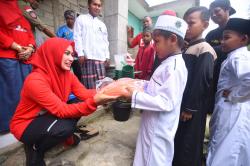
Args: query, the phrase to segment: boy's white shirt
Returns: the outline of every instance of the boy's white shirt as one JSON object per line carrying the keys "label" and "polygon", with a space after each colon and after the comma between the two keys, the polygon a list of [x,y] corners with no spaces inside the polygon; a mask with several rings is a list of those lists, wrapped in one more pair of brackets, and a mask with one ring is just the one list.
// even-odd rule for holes
{"label": "boy's white shirt", "polygon": [[89,14],[84,14],[86,15],[80,15],[76,20],[74,26],[74,35],[75,49],[78,54],[78,56],[84,56],[88,59],[104,61],[107,59],[110,59],[109,49],[108,34],[106,26],[103,22],[96,17],[94,17]]}
{"label": "boy's white shirt", "polygon": [[[250,115],[249,113],[250,103],[250,53],[246,47],[236,49],[227,55],[227,59],[222,63],[221,68],[217,89],[215,106],[210,122],[210,142],[207,160],[206,166],[228,165],[241,166],[250,165],[250,141],[249,143],[250,135]],[[224,90],[228,90],[231,91],[227,99],[221,96]]]}
{"label": "boy's white shirt", "polygon": [[169,57],[161,63],[161,65],[157,68],[149,82],[148,82],[144,92],[133,92],[132,99],[132,108],[143,109],[141,124],[138,137],[134,162],[134,166],[147,166],[158,165],[171,166],[174,152],[174,137],[178,126],[181,102],[187,79],[187,70],[183,59],[181,54],[180,54]]}

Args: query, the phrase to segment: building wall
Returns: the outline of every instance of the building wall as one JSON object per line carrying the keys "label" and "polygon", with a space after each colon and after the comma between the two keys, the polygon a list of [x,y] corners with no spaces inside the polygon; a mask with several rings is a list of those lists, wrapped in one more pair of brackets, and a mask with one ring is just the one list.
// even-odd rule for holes
{"label": "building wall", "polygon": [[134,36],[135,36],[141,32],[142,30],[142,24],[141,20],[132,13],[129,11],[128,12],[128,25],[133,27],[134,29]]}
{"label": "building wall", "polygon": [[[127,31],[126,27],[128,23],[128,0],[103,0],[103,4],[102,11],[100,19],[106,24],[108,30],[109,38],[109,45],[111,60],[113,60],[113,55],[118,53],[122,53],[126,52],[127,48]],[[39,9],[36,10],[40,18],[48,27],[50,29],[55,32],[60,25],[64,24],[64,11],[69,9],[73,10],[78,13],[84,13],[82,14],[88,13],[88,7],[87,0],[42,0]]]}
{"label": "building wall", "polygon": [[73,10],[77,13],[88,13],[87,0],[44,0],[42,1],[41,1],[38,9],[36,9],[36,11],[39,17],[48,27],[50,29],[55,32],[60,25],[64,24],[64,11],[69,10],[69,9]]}

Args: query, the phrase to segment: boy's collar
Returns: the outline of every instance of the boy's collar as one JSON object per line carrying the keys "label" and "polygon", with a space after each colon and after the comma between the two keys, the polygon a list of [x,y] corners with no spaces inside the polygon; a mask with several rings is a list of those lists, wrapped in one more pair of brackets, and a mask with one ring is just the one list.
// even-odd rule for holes
{"label": "boy's collar", "polygon": [[188,47],[195,45],[199,43],[201,43],[207,41],[203,38],[193,41],[189,42]]}
{"label": "boy's collar", "polygon": [[248,50],[247,46],[244,46],[237,48],[229,52],[228,55],[229,56],[238,52],[244,51],[248,51]]}
{"label": "boy's collar", "polygon": [[182,54],[181,50],[180,52],[174,53],[171,54],[161,59],[160,58],[161,63],[163,63],[168,59],[171,57],[175,56],[176,55],[182,55]]}

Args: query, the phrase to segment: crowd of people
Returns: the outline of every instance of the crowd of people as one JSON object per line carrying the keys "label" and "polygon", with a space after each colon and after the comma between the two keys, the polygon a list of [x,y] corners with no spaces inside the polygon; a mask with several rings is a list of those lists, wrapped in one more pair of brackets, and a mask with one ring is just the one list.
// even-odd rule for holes
{"label": "crowd of people", "polygon": [[[44,153],[61,142],[68,146],[76,146],[88,131],[77,126],[77,122],[82,116],[86,116],[96,111],[98,106],[123,98],[131,103],[131,108],[141,109],[141,123],[139,129],[133,166],[201,166],[204,161],[203,150],[203,145],[207,114],[211,113],[210,130],[210,139],[206,161],[206,166],[250,166],[250,116],[249,112],[250,94],[250,53],[247,48],[250,42],[250,20],[239,18],[230,18],[236,11],[232,8],[229,0],[214,0],[209,7],[193,7],[186,10],[182,20],[173,10],[166,10],[158,18],[154,26],[149,15],[143,18],[143,31],[134,38],[128,35],[128,47],[139,47],[135,62],[136,78],[146,80],[141,91],[128,85],[125,89],[126,93],[114,96],[95,91],[96,81],[104,78],[106,74],[105,68],[109,66],[110,60],[108,33],[106,26],[99,18],[103,2],[99,0],[88,0],[88,14],[81,14],[77,17],[73,10],[65,11],[64,16],[66,24],[59,27],[56,33],[52,32],[43,24],[34,11],[38,7],[39,1],[35,0],[26,0],[29,6],[23,5],[23,2],[15,0],[0,1],[0,133],[10,131],[16,138],[24,144],[27,166],[45,166]],[[210,32],[203,39],[203,33],[209,25],[210,17],[219,27]],[[42,33],[46,34],[49,38],[44,41],[37,34]],[[69,103],[69,97],[72,93],[78,100]]]}

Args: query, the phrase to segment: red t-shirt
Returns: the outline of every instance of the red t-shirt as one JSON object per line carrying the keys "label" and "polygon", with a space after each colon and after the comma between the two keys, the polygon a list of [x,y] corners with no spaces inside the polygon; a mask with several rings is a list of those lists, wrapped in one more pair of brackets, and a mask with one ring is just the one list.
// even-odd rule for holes
{"label": "red t-shirt", "polygon": [[140,79],[149,80],[149,79],[151,75],[153,65],[154,61],[154,57],[155,53],[154,47],[152,43],[151,43],[146,46],[141,47],[140,46],[136,57],[135,64],[135,71],[141,71],[141,73],[137,74],[136,73],[136,78]]}
{"label": "red t-shirt", "polygon": [[37,117],[39,113],[42,109],[47,110],[51,114],[57,117],[62,118],[77,118],[88,115],[95,111],[97,106],[93,98],[94,94],[96,93],[95,90],[87,90],[78,80],[75,75],[71,73],[68,79],[71,83],[71,92],[78,98],[84,102],[73,104],[68,104],[64,102],[52,91],[51,86],[50,80],[47,79],[37,72],[33,72],[26,78],[21,94],[21,99],[14,115],[11,121],[10,126],[11,131],[17,139],[20,139],[23,133],[26,128],[31,122],[31,121]]}
{"label": "red t-shirt", "polygon": [[14,50],[10,48],[10,47],[14,41],[15,42],[20,45],[23,46],[27,46],[31,43],[34,47],[35,46],[35,42],[34,38],[29,22],[23,17],[21,17],[18,21],[15,26],[11,27],[4,27],[0,26],[0,58],[6,58],[17,59],[17,55],[16,57],[17,52]]}
{"label": "red t-shirt", "polygon": [[134,48],[135,46],[139,45],[139,47],[144,46],[144,44],[142,38],[143,37],[142,33],[139,33],[132,41],[130,47],[130,48]]}

